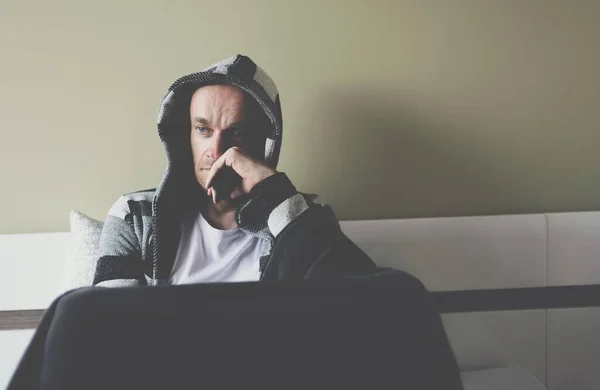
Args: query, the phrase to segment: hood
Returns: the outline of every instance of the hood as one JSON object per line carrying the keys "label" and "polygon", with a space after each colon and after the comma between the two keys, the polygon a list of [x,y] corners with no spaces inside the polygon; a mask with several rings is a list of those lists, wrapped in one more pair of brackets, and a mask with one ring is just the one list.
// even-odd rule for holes
{"label": "hood", "polygon": [[279,94],[274,82],[267,74],[248,57],[239,54],[214,64],[202,71],[184,76],[175,81],[170,87],[161,104],[158,117],[158,131],[167,155],[167,163],[175,163],[183,156],[173,155],[184,151],[173,151],[173,147],[179,146],[177,141],[181,136],[182,130],[188,136],[189,127],[183,128],[189,119],[189,106],[192,94],[202,86],[218,84],[226,84],[238,87],[248,93],[263,109],[270,122],[271,127],[267,134],[264,157],[265,162],[274,168],[277,166],[282,138],[282,118]]}
{"label": "hood", "polygon": [[264,154],[264,161],[273,168],[277,167],[282,138],[282,117],[279,93],[272,79],[248,57],[239,54],[211,65],[203,71],[186,75],[176,80],[169,88],[160,105],[157,125],[159,136],[165,150],[167,163],[165,173],[157,188],[156,196],[175,207],[174,203],[193,203],[205,193],[199,194],[200,188],[195,179],[189,135],[190,124],[189,107],[192,95],[199,88],[206,85],[225,84],[239,87],[250,95],[264,111],[270,123],[265,143]]}
{"label": "hood", "polygon": [[279,93],[273,80],[247,56],[237,55],[216,63],[200,72],[190,74],[177,79],[169,88],[161,103],[158,118],[158,133],[165,150],[167,163],[165,172],[157,188],[156,196],[164,203],[171,203],[167,207],[184,208],[188,205],[194,206],[205,194],[197,183],[195,178],[189,133],[190,126],[189,107],[193,93],[202,86],[218,84],[225,84],[239,87],[250,95],[264,111],[270,123],[265,143],[264,154],[264,161],[273,168],[277,167],[282,138],[282,117]]}

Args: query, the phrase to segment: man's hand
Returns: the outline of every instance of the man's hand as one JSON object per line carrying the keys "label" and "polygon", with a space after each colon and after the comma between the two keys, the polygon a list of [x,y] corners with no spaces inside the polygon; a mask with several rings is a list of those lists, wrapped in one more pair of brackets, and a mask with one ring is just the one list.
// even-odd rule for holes
{"label": "man's hand", "polygon": [[[208,196],[212,197],[214,203],[217,202],[218,197],[234,199],[249,192],[259,182],[275,174],[276,170],[261,161],[257,161],[238,147],[232,147],[225,152],[221,157],[214,162],[207,177],[206,187]],[[232,168],[241,178],[241,183],[235,188],[231,194],[217,194],[217,190],[213,186],[217,173],[226,166]]]}

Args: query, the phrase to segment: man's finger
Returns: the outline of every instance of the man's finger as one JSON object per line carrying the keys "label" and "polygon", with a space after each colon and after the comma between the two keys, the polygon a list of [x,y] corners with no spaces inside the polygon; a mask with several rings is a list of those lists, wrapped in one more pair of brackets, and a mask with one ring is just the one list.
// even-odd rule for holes
{"label": "man's finger", "polygon": [[213,183],[212,183],[216,174],[226,163],[226,157],[227,152],[226,152],[218,159],[212,164],[211,168],[207,177],[206,187],[207,189],[211,187]]}
{"label": "man's finger", "polygon": [[212,186],[215,177],[217,172],[225,166],[229,166],[231,168],[239,175],[243,177],[244,175],[242,168],[244,164],[242,162],[245,158],[247,161],[247,158],[243,151],[236,147],[232,147],[225,152],[220,158],[215,161],[212,166],[207,177],[207,181],[206,186],[208,188]]}

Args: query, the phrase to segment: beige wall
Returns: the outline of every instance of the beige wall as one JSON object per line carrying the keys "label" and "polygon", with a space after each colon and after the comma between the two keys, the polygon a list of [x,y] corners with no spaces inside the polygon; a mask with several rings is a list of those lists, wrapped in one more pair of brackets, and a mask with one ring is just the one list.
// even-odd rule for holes
{"label": "beige wall", "polygon": [[75,208],[101,219],[119,194],[155,186],[164,168],[164,157],[155,129],[156,109],[165,90],[174,79],[238,52],[249,54],[277,81],[282,96],[285,130],[280,167],[302,191],[319,193],[343,219],[514,213],[600,209],[600,1],[529,0],[293,1],[198,0],[48,1],[0,0],[0,233],[11,233],[68,230],[68,209]]}

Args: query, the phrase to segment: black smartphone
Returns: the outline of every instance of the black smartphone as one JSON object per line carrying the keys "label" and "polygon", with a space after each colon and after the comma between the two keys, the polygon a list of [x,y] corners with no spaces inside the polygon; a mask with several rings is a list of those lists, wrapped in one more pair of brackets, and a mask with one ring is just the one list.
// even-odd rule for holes
{"label": "black smartphone", "polygon": [[217,203],[223,200],[229,199],[231,194],[234,190],[241,182],[241,178],[231,167],[225,166],[218,171],[215,176],[213,180],[212,187],[215,189],[217,197],[216,200]]}

